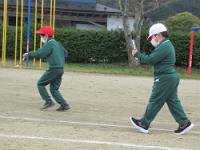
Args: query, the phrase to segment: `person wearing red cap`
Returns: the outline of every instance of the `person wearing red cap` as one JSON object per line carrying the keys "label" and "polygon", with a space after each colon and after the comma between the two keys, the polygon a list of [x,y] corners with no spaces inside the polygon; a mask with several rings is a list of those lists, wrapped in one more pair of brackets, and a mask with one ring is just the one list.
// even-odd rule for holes
{"label": "person wearing red cap", "polygon": [[172,115],[176,121],[179,125],[178,129],[173,132],[180,135],[183,134],[192,129],[194,125],[188,118],[185,113],[182,106],[177,94],[177,90],[179,83],[179,77],[175,69],[175,63],[176,59],[175,48],[171,42],[168,38],[168,34],[167,29],[164,24],[158,23],[151,26],[149,30],[149,34],[148,39],[155,48],[152,53],[148,55],[144,53],[142,53],[136,49],[132,49],[132,55],[138,58],[141,63],[153,65],[154,73],[154,82],[151,96],[150,96],[148,105],[147,105],[145,113],[141,119],[135,119],[134,117],[130,117],[130,120],[133,126],[139,130],[140,132],[147,133],[151,122],[153,121],[157,114],[166,102]]}
{"label": "person wearing red cap", "polygon": [[24,53],[23,55],[23,59],[26,59],[27,57],[34,58],[46,58],[48,64],[48,68],[45,72],[41,77],[37,83],[37,86],[40,94],[42,98],[45,102],[41,109],[43,110],[48,108],[54,106],[54,104],[52,100],[45,87],[45,86],[50,85],[50,91],[52,95],[55,100],[61,106],[55,111],[64,111],[70,109],[70,107],[59,91],[59,89],[64,71],[65,58],[69,55],[66,49],[62,46],[60,42],[57,41],[53,38],[54,34],[54,30],[49,26],[44,26],[39,29],[36,33],[40,35],[42,43],[44,43],[43,47],[38,49],[37,51],[32,51],[28,53]]}

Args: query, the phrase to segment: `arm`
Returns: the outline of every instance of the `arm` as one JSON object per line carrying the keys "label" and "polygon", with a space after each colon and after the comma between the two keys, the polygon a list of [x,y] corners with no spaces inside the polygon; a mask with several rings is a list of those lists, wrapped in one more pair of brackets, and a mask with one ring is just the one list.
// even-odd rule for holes
{"label": "arm", "polygon": [[52,49],[50,45],[50,43],[46,43],[43,47],[38,49],[38,50],[34,52],[32,51],[28,53],[28,56],[32,58],[43,58],[47,56],[51,53]]}
{"label": "arm", "polygon": [[68,52],[59,41],[60,48],[64,51],[65,58],[67,58],[69,56]]}
{"label": "arm", "polygon": [[140,61],[141,63],[153,65],[163,60],[168,54],[168,53],[167,49],[160,47],[157,49],[156,49],[149,55],[142,53],[140,51],[135,54],[135,58],[136,56]]}

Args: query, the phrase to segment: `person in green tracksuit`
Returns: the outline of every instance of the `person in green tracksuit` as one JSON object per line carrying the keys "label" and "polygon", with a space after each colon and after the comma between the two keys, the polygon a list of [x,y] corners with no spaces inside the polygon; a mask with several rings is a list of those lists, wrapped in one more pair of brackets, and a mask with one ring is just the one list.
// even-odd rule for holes
{"label": "person in green tracksuit", "polygon": [[42,98],[45,102],[42,108],[40,109],[46,109],[53,106],[54,104],[45,87],[45,86],[50,85],[50,91],[52,95],[55,100],[61,106],[55,111],[64,111],[70,109],[70,107],[59,91],[59,88],[61,84],[62,76],[64,72],[65,57],[68,55],[67,50],[58,42],[53,38],[54,34],[54,33],[53,29],[49,26],[42,26],[36,33],[40,35],[41,35],[41,40],[44,44],[42,48],[41,48],[36,51],[32,51],[28,53],[24,53],[23,55],[23,59],[26,59],[27,57],[34,58],[46,58],[46,59],[48,63],[48,68],[45,72],[41,77],[37,83],[37,86],[40,94]]}
{"label": "person in green tracksuit", "polygon": [[167,29],[164,24],[159,23],[152,25],[149,31],[149,35],[148,39],[155,48],[152,53],[148,55],[144,53],[142,53],[136,49],[132,49],[132,55],[138,58],[141,63],[146,64],[153,65],[154,73],[154,82],[152,91],[145,113],[141,119],[135,119],[134,117],[130,117],[130,120],[133,126],[139,130],[139,131],[144,133],[148,133],[148,129],[151,123],[165,103],[167,104],[170,111],[172,115],[176,121],[179,125],[178,129],[173,132],[176,134],[183,134],[188,131],[192,129],[194,125],[188,118],[185,113],[182,106],[177,94],[177,90],[179,83],[179,77],[175,69],[175,63],[176,59],[175,48],[171,42],[168,38],[168,34]]}

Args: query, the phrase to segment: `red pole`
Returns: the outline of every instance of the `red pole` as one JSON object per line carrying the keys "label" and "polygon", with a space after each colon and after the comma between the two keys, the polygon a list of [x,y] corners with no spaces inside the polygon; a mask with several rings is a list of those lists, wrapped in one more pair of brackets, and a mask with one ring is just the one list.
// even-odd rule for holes
{"label": "red pole", "polygon": [[194,32],[193,30],[190,34],[190,42],[189,55],[188,60],[189,58],[188,63],[188,76],[191,76],[192,72],[192,57],[193,53],[194,39]]}

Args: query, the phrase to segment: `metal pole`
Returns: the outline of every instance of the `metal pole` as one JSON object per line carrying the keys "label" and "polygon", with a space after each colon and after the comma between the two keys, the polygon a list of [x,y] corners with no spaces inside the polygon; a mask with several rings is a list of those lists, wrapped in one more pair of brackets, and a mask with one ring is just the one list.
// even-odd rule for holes
{"label": "metal pole", "polygon": [[49,24],[52,28],[52,13],[53,15],[52,10],[53,5],[52,7],[53,4],[53,0],[50,0],[50,16],[49,20],[50,18]]}
{"label": "metal pole", "polygon": [[[44,20],[43,22],[44,19],[44,0],[42,0],[42,2],[41,6],[42,4],[41,9],[41,28],[43,25]],[[39,67],[41,68],[42,64],[41,58],[40,61]],[[42,42],[40,42],[40,47],[42,47]]]}
{"label": "metal pole", "polygon": [[[38,4],[38,0],[35,0],[35,18],[34,31],[34,52],[36,49],[36,39],[37,41],[36,37],[37,23],[37,10]],[[34,66],[35,64],[35,57],[34,59]]]}
{"label": "metal pole", "polygon": [[16,21],[15,34],[15,48],[14,61],[15,67],[17,64],[17,53],[18,39],[18,4],[19,6],[18,0],[16,0]]}
{"label": "metal pole", "polygon": [[6,63],[6,49],[7,45],[6,47],[7,41],[7,0],[4,0],[4,5],[3,20],[3,32],[2,47],[2,64],[5,65]]}
{"label": "metal pole", "polygon": [[194,32],[193,30],[190,34],[190,42],[189,55],[188,68],[188,76],[191,76],[192,72],[192,56],[193,52],[194,40]]}
{"label": "metal pole", "polygon": [[56,0],[54,0],[53,13],[53,28],[55,32],[55,21],[56,9]]}
{"label": "metal pole", "polygon": [[[31,19],[31,0],[27,0],[28,6],[28,12],[27,16],[28,20],[27,25],[27,41],[26,52],[28,53],[29,52],[30,44],[30,33]],[[29,59],[27,56],[26,61],[26,67],[28,67]]]}
{"label": "metal pole", "polygon": [[21,68],[22,64],[22,50],[23,46],[22,48],[23,44],[23,14],[24,8],[23,10],[24,4],[23,0],[21,0],[21,27],[20,40],[20,63],[19,64]]}
{"label": "metal pole", "polygon": [[192,58],[193,60],[192,56],[193,58],[193,53],[194,41],[194,37],[195,33],[193,32],[200,30],[200,27],[198,26],[194,26],[191,28],[190,39],[190,46],[189,50],[188,63],[188,76],[191,76],[192,72]]}
{"label": "metal pole", "polygon": [[5,1],[7,0],[4,0],[4,5],[3,18],[3,30],[2,34],[3,32],[2,39],[2,64],[4,64],[4,49],[5,47],[4,48],[5,36],[5,31],[4,33],[5,29],[5,22],[4,24],[5,20],[5,6],[6,2]]}

